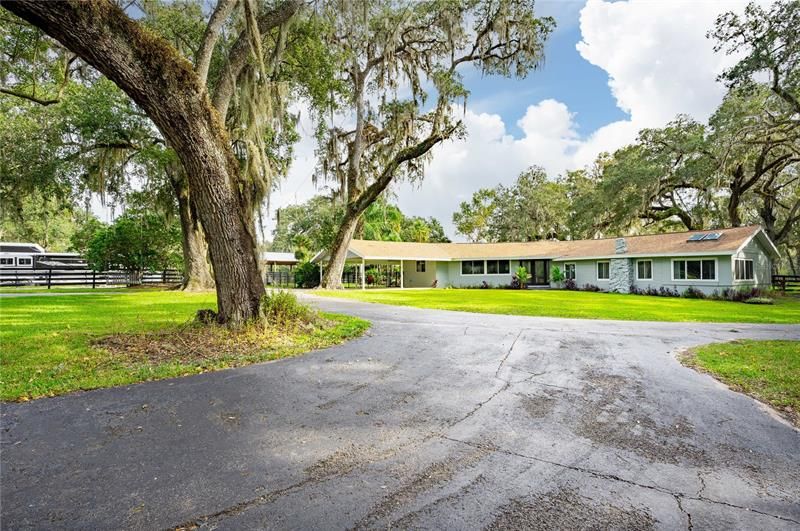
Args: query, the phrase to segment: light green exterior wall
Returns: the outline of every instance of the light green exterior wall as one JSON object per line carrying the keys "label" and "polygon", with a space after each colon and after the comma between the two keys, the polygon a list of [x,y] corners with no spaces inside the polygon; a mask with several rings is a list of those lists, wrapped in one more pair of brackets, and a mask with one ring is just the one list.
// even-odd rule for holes
{"label": "light green exterior wall", "polygon": [[437,262],[433,261],[425,261],[425,272],[417,273],[416,268],[417,260],[403,260],[404,287],[411,287],[415,288],[426,287],[431,287],[434,281],[437,277]]}
{"label": "light green exterior wall", "polygon": [[[624,254],[616,255],[614,259],[628,259],[633,272],[633,285],[640,289],[658,289],[663,287],[682,292],[691,286],[701,290],[708,294],[728,288],[752,287],[768,287],[771,283],[771,271],[772,263],[766,250],[757,239],[753,239],[742,251],[733,257],[729,255],[719,255],[674,257],[628,258]],[[520,265],[520,260],[510,260],[510,270],[508,274],[461,275],[461,261],[426,261],[426,273],[416,273],[416,261],[404,261],[405,287],[431,287],[435,279],[439,288],[450,287],[479,287],[484,281],[492,287],[510,285],[515,271]],[[673,261],[680,259],[712,259],[716,261],[716,280],[672,280]],[[581,260],[552,260],[551,267],[558,266],[563,272],[567,263],[574,263],[576,267],[576,282],[579,287],[589,284],[595,285],[606,291],[610,290],[610,281],[597,279],[597,262],[611,259],[585,259]],[[734,281],[733,259],[738,258],[753,259],[755,277],[754,281]],[[652,280],[637,279],[637,260],[652,260]],[[557,288],[561,286],[551,282],[551,287]]]}

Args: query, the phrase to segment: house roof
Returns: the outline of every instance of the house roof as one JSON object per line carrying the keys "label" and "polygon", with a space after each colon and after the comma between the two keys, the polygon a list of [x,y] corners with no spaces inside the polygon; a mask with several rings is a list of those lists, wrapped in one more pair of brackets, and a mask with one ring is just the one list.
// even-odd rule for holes
{"label": "house roof", "polygon": [[[505,259],[526,258],[570,259],[605,258],[618,256],[615,251],[616,238],[565,241],[547,240],[528,242],[486,243],[428,243],[352,240],[348,249],[349,257],[379,260],[441,260],[446,261],[470,259],[501,258]],[[770,254],[777,256],[777,250],[759,225],[724,229],[623,237],[627,247],[626,256],[659,256],[724,255],[734,254],[758,235]],[[719,233],[719,238],[714,240],[687,241],[693,234]],[[320,252],[313,260],[317,261],[326,255]]]}
{"label": "house roof", "polygon": [[284,265],[291,265],[299,263],[299,261],[296,257],[294,253],[286,252],[261,252],[261,260],[265,262],[270,263]]}

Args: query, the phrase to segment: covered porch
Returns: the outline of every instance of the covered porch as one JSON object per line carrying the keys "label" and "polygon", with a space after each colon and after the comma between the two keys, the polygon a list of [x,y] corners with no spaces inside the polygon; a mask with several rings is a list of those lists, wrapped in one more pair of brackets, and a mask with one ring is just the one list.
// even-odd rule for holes
{"label": "covered porch", "polygon": [[[428,260],[412,260],[405,258],[392,258],[362,256],[350,249],[348,252],[342,277],[342,284],[347,288],[372,289],[380,289],[393,288],[402,289],[410,287],[419,288],[436,286],[436,262]],[[323,277],[328,260],[327,254],[319,254],[312,260],[320,267],[320,281]]]}

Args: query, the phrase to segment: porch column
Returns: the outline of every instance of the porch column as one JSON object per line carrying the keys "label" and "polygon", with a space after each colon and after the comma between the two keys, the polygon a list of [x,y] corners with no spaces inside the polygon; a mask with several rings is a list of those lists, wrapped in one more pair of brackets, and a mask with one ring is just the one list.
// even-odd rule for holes
{"label": "porch column", "polygon": [[362,260],[360,266],[361,287],[362,290],[366,289],[365,288],[365,261],[362,257]]}
{"label": "porch column", "polygon": [[320,286],[322,285],[323,277],[323,267],[322,263],[320,263],[319,268],[320,276],[319,281],[320,279]]}
{"label": "porch column", "polygon": [[404,288],[404,277],[403,260],[400,260],[400,287],[401,289]]}

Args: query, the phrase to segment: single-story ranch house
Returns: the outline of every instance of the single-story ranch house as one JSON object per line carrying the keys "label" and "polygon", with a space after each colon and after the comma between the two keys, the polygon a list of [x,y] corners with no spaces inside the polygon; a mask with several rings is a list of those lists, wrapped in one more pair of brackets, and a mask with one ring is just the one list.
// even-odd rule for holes
{"label": "single-story ranch house", "polygon": [[[399,287],[472,287],[481,285],[484,281],[491,286],[509,285],[517,268],[523,265],[530,275],[529,287],[558,287],[551,279],[551,268],[556,266],[579,286],[591,284],[607,291],[629,292],[631,286],[641,289],[664,287],[682,292],[690,286],[709,294],[726,288],[767,287],[771,284],[772,263],[779,255],[778,250],[760,226],[747,226],[709,231],[696,231],[604,239],[561,241],[549,240],[514,243],[422,243],[352,240],[348,249],[347,264],[357,266],[362,287],[364,287],[365,269],[373,265],[394,265],[400,268]],[[318,253],[312,260],[324,267],[327,253]]]}

